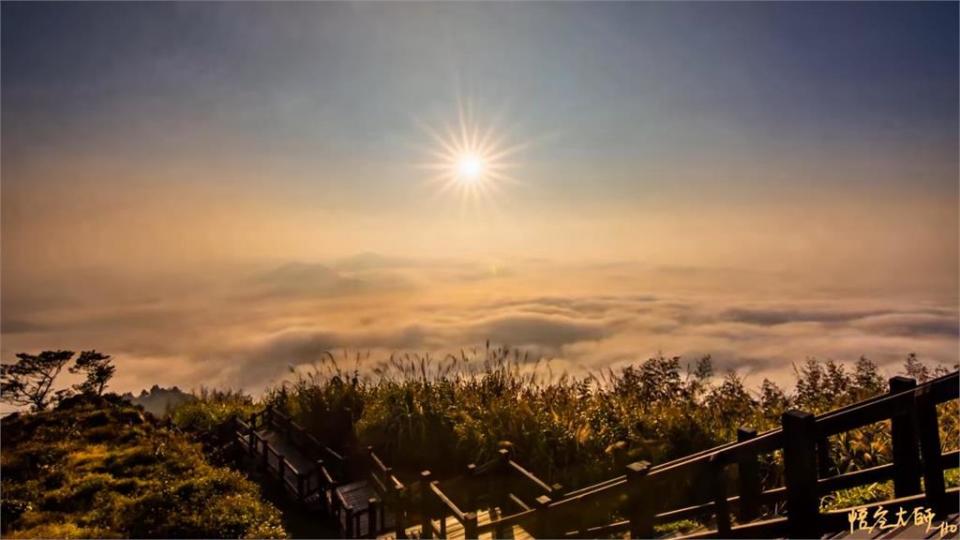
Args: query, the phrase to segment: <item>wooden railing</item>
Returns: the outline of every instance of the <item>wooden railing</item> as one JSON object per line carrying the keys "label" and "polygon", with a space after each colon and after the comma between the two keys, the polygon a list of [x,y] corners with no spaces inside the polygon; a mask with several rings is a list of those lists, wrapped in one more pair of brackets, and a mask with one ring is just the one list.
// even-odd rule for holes
{"label": "wooden railing", "polygon": [[381,458],[377,456],[372,446],[367,447],[369,466],[369,480],[377,497],[369,502],[368,509],[370,514],[368,522],[375,533],[387,530],[388,518],[392,516],[395,534],[397,538],[402,538],[405,534],[403,525],[406,521],[408,507],[406,494],[407,490],[406,486],[394,473],[393,469],[385,464]]}
{"label": "wooden railing", "polygon": [[367,465],[364,478],[372,489],[371,495],[365,502],[366,506],[359,508],[354,507],[338,491],[336,495],[337,505],[334,514],[341,526],[341,532],[345,538],[354,538],[363,535],[375,537],[381,533],[388,532],[391,522],[394,528],[393,532],[397,538],[402,538],[406,535],[404,526],[409,506],[407,498],[407,487],[393,472],[374,451],[373,447],[367,447]]}
{"label": "wooden railing", "polygon": [[[507,529],[532,515],[538,509],[546,508],[553,496],[560,492],[561,486],[548,484],[514,460],[508,450],[501,449],[497,458],[479,466],[470,464],[463,475],[452,480],[441,482],[433,479],[430,471],[423,471],[420,478],[421,502],[421,538],[447,537],[447,518],[451,517],[463,527],[466,538],[476,538],[481,534],[491,533],[495,538],[507,537]],[[491,514],[491,520],[481,525],[478,521],[478,511],[482,506],[499,511],[496,515]],[[489,497],[486,501],[482,500],[485,495]],[[439,524],[435,528],[434,521]]]}
{"label": "wooden railing", "polygon": [[[334,505],[329,493],[343,480],[345,473],[346,459],[335,451],[323,445],[290,418],[271,407],[252,415],[246,421],[237,417],[232,418],[228,423],[232,430],[232,438],[264,475],[273,477],[284,491],[293,495],[296,500],[303,502],[313,495],[317,495],[323,505],[332,512]],[[271,430],[281,434],[303,454],[313,459],[313,466],[307,470],[300,470],[280,451],[268,442],[263,434],[263,430]]]}
{"label": "wooden railing", "polygon": [[[759,435],[748,429],[740,429],[737,441],[654,467],[645,462],[631,463],[622,476],[564,494],[535,513],[524,522],[545,537],[596,537],[630,532],[632,538],[651,538],[655,524],[713,515],[714,528],[689,537],[738,537],[761,536],[818,537],[824,532],[847,527],[847,510],[820,513],[820,497],[838,490],[893,479],[896,499],[885,504],[920,504],[939,513],[957,510],[957,496],[945,489],[943,470],[960,466],[960,452],[941,453],[936,405],[960,397],[956,372],[917,386],[914,381],[899,376],[890,380],[890,392],[816,417],[794,409],[783,414],[782,427]],[[829,437],[886,420],[891,421],[893,463],[826,477]],[[686,506],[668,507],[666,498],[656,496],[667,486],[688,483],[692,480],[706,481],[702,486],[711,500]],[[784,486],[761,489],[759,455],[783,452]],[[578,522],[577,517],[589,515],[589,508],[608,508],[612,513],[622,498],[626,498],[626,519],[600,525]],[[787,517],[775,515],[759,521],[761,507],[786,503]],[[736,496],[730,496],[730,469],[737,469]],[[730,523],[735,515],[738,525]]]}
{"label": "wooden railing", "polygon": [[[890,379],[889,392],[818,416],[793,409],[782,414],[781,427],[758,434],[750,428],[741,428],[735,441],[655,466],[643,461],[629,464],[623,475],[565,493],[560,486],[546,483],[501,450],[495,459],[480,465],[469,465],[462,475],[438,482],[429,471],[421,471],[419,481],[407,486],[369,446],[364,475],[374,492],[364,508],[354,508],[336,488],[348,479],[347,458],[325,446],[287,416],[271,408],[234,423],[237,440],[246,445],[250,455],[259,459],[263,470],[275,476],[284,488],[302,501],[316,493],[343,528],[343,535],[350,538],[364,533],[372,537],[389,530],[391,518],[396,538],[404,538],[406,527],[419,523],[422,538],[447,537],[448,517],[461,526],[467,539],[490,533],[495,538],[505,537],[512,526],[519,525],[538,537],[602,537],[629,533],[632,538],[652,538],[655,525],[690,519],[712,524],[712,529],[691,534],[687,538],[731,537],[818,537],[825,532],[842,530],[848,525],[847,510],[820,512],[820,498],[840,490],[892,479],[895,498],[870,507],[922,505],[940,514],[958,511],[957,489],[945,489],[943,470],[960,467],[960,451],[941,452],[937,405],[960,397],[957,371],[920,385],[902,376]],[[830,437],[889,420],[893,462],[867,469],[835,474],[829,459]],[[318,456],[311,471],[299,471],[259,434],[265,428],[282,434],[305,455]],[[761,477],[761,456],[782,455],[783,483],[764,486]],[[686,503],[676,503],[669,486],[685,486],[696,485]],[[477,519],[480,508],[498,508],[482,526]]]}

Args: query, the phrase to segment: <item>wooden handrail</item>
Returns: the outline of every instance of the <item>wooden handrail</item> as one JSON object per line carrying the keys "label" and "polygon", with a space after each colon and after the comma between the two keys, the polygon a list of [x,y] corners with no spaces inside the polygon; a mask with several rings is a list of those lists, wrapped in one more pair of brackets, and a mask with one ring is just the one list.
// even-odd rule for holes
{"label": "wooden handrail", "polygon": [[886,397],[852,409],[843,415],[835,415],[828,418],[821,418],[816,420],[818,431],[822,436],[830,436],[848,431],[874,423],[890,419],[897,411],[907,406],[913,400],[913,391],[908,391]]}
{"label": "wooden handrail", "polygon": [[320,475],[322,479],[327,485],[331,486],[335,486],[337,483],[324,464],[320,463],[318,470]]}
{"label": "wooden handrail", "polygon": [[372,446],[368,446],[367,448],[369,456],[373,465],[377,467],[380,470],[381,474],[386,474],[389,468],[384,464],[382,460],[378,457],[374,451]]}
{"label": "wooden handrail", "polygon": [[289,460],[285,460],[286,468],[290,470],[291,471],[293,475],[298,475],[301,473]]}
{"label": "wooden handrail", "polygon": [[941,455],[941,467],[945,470],[955,468],[960,468],[960,450],[956,450],[951,452],[945,453]]}
{"label": "wooden handrail", "polygon": [[331,448],[327,446],[321,445],[324,451],[331,457],[341,462],[346,461],[346,458],[341,454],[337,452]]}
{"label": "wooden handrail", "polygon": [[482,464],[476,466],[475,474],[481,475],[496,469],[501,463],[501,459],[498,457],[490,460]]}
{"label": "wooden handrail", "polygon": [[[903,391],[896,391],[891,381],[891,392],[824,413],[813,420],[818,438],[847,431],[892,418],[911,405],[916,396],[924,394],[929,403],[937,404],[960,397],[960,373],[954,372]],[[781,427],[746,440],[729,443],[650,468],[647,475],[648,479],[661,481],[675,474],[690,474],[691,468],[712,467],[706,470],[720,470],[728,464],[740,463],[759,454],[773,452],[784,447],[784,433]],[[626,476],[622,475],[565,493],[562,497],[548,504],[548,508],[554,511],[599,501],[625,492],[627,487]],[[892,478],[896,469],[895,465],[888,464],[814,480],[815,490],[822,495],[841,489]],[[678,519],[683,516],[714,511],[726,515],[731,505],[739,504],[739,497],[720,496],[713,501],[657,514],[656,519]],[[786,486],[760,492],[757,503],[766,504],[785,499],[787,492]],[[936,470],[942,472],[946,468],[960,466],[960,450],[940,455]],[[597,536],[606,531],[629,527],[629,521],[589,529],[590,534]],[[746,534],[755,529],[753,523],[725,529],[727,533]],[[765,521],[767,527],[784,525],[787,521],[780,519]],[[714,485],[722,490],[725,482]],[[821,444],[811,439],[808,444]]]}
{"label": "wooden handrail", "polygon": [[530,482],[535,486],[548,495],[553,493],[553,489],[531,472],[529,471],[513,460],[509,460],[508,463],[511,468],[522,477]]}
{"label": "wooden handrail", "polygon": [[[728,453],[732,459],[743,454],[772,452],[782,445],[782,428],[775,428],[759,434],[753,439],[743,442],[734,441],[710,448],[661,464],[653,466],[650,471],[651,474],[684,466],[692,462],[706,461],[711,454]],[[839,416],[849,414],[854,410],[872,406],[877,402],[888,400],[917,391],[915,389],[895,394],[883,394],[824,413],[817,417],[818,424],[822,422],[828,426]],[[917,387],[928,386],[935,388],[934,399],[938,403],[957,398],[958,371],[927,382]],[[622,488],[626,479],[625,475],[621,475],[565,493],[562,498],[554,502],[555,504],[567,498],[581,495],[586,492],[596,494],[597,490]]]}
{"label": "wooden handrail", "polygon": [[532,508],[528,505],[521,499],[512,493],[508,493],[508,499],[513,503],[522,509],[522,511],[526,511]]}
{"label": "wooden handrail", "polygon": [[354,508],[347,502],[342,492],[338,490],[334,491],[335,496],[340,503],[340,506],[346,509],[350,509]]}
{"label": "wooden handrail", "polygon": [[429,489],[436,497],[451,513],[462,525],[465,520],[465,513],[439,488],[438,481],[432,481],[429,485]]}
{"label": "wooden handrail", "polygon": [[[791,508],[811,511],[808,498],[798,499],[795,484],[802,485],[814,498],[843,489],[896,477],[898,487],[903,477],[918,473],[922,462],[924,478],[934,483],[934,494],[926,497],[943,497],[944,489],[937,491],[935,480],[944,469],[960,467],[960,451],[931,453],[937,442],[929,433],[937,424],[935,405],[959,397],[960,373],[955,372],[920,385],[891,379],[889,392],[815,416],[797,412],[788,431],[778,427],[755,436],[752,429],[736,440],[655,466],[643,465],[642,488],[647,491],[682,474],[687,477],[699,470],[708,475],[713,501],[647,514],[640,523],[662,523],[709,513],[717,513],[717,531],[697,531],[688,537],[700,537],[782,533],[797,534],[797,516],[756,521],[759,506],[788,500]],[[499,518],[478,526],[475,513],[462,510],[435,481],[425,482],[424,497],[429,496],[440,513],[439,530],[431,520],[426,532],[446,535],[446,516],[452,515],[472,535],[492,531],[499,533],[504,527],[534,519],[535,534],[545,534],[551,524],[544,512],[568,512],[586,504],[595,504],[613,499],[629,491],[632,502],[637,503],[638,476],[621,475],[553,497],[560,488],[550,486],[503,451],[498,458],[468,469],[470,478],[495,471],[521,477],[521,483],[547,495],[532,506],[502,485],[498,489],[498,500],[521,509],[511,514],[501,513]],[[913,407],[922,400],[922,425],[916,428],[921,436],[922,459],[907,470],[901,461],[855,471],[826,476],[823,468],[807,473],[811,452],[824,447],[826,437],[892,419],[900,457],[908,455],[911,424],[915,419]],[[302,495],[309,481],[255,430],[256,413],[249,422],[235,417],[232,425],[239,441],[249,443],[250,453],[263,454],[266,467],[273,468],[269,455],[278,457],[281,480]],[[756,456],[782,450],[786,447],[792,461],[787,464],[787,485],[761,491]],[[258,414],[285,428],[288,436],[295,430],[301,441],[342,463],[347,459],[318,440],[285,414],[271,408]],[[405,486],[370,446],[370,482],[380,494],[403,491]],[[652,525],[635,529],[635,522],[624,520],[589,528],[578,525],[573,534],[585,532],[592,536],[624,531],[651,530]],[[727,496],[726,467],[736,465],[749,474],[734,496]],[[318,477],[318,490],[335,485],[334,478],[321,460],[310,474]],[[358,532],[360,513],[347,504],[341,491],[334,496],[355,523],[348,524]],[[814,508],[809,531],[815,531],[832,518]],[[373,520],[381,511],[379,505],[367,511]],[[732,526],[730,522],[736,507],[740,524]],[[570,536],[571,530],[553,532],[560,536]],[[439,517],[431,510],[431,519]],[[379,527],[371,522],[371,531]]]}
{"label": "wooden handrail", "polygon": [[378,490],[375,486],[375,490],[379,493],[385,493],[388,489],[387,485],[383,482],[375,472],[371,471],[370,475],[370,479],[380,488]]}
{"label": "wooden handrail", "polygon": [[821,494],[826,494],[835,491],[869,483],[889,480],[893,478],[895,467],[893,463],[887,464],[845,473],[818,480],[818,488]]}

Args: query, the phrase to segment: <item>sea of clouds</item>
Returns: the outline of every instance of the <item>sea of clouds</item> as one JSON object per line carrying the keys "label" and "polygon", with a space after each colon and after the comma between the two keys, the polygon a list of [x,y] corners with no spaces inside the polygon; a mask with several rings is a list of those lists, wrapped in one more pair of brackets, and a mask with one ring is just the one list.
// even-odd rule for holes
{"label": "sea of clouds", "polygon": [[262,261],[183,272],[125,275],[97,269],[29,283],[3,283],[2,359],[10,362],[16,352],[58,348],[78,350],[93,348],[115,355],[119,367],[114,390],[135,390],[155,384],[197,388],[202,385],[241,388],[255,393],[316,364],[327,351],[361,353],[365,373],[393,353],[430,353],[436,357],[484,346],[485,341],[522,348],[533,358],[548,360],[550,372],[580,375],[639,362],[659,353],[692,361],[711,354],[716,370],[735,370],[755,386],[765,377],[789,385],[795,365],[813,357],[849,362],[866,355],[892,375],[909,352],[934,365],[954,366],[958,361],[958,311],[955,290],[899,290],[895,287],[835,285],[790,274],[723,268],[664,267],[631,262],[559,264],[538,260],[494,262],[421,258],[395,258],[366,254],[336,261],[314,262]]}

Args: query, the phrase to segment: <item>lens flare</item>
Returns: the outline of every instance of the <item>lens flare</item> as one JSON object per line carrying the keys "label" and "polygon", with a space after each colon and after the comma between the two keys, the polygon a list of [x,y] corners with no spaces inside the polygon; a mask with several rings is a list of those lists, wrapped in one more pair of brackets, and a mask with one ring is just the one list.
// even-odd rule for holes
{"label": "lens flare", "polygon": [[484,167],[483,159],[475,155],[464,155],[458,160],[457,166],[460,180],[472,181],[477,179],[482,175]]}
{"label": "lens flare", "polygon": [[420,165],[433,173],[429,180],[439,186],[439,193],[456,192],[464,203],[487,199],[503,185],[517,180],[510,174],[517,164],[511,160],[526,144],[508,144],[508,139],[504,132],[495,128],[494,122],[484,125],[477,121],[472,109],[461,102],[458,106],[457,122],[438,130],[426,125],[422,126],[432,140],[432,146],[426,150],[428,160]]}

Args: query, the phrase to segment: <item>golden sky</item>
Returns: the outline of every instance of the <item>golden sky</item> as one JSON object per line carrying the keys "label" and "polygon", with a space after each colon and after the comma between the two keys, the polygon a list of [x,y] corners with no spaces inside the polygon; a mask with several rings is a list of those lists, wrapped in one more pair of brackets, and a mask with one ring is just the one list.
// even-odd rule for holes
{"label": "golden sky", "polygon": [[3,4],[2,46],[2,358],[45,348],[99,348],[122,359],[116,386],[123,390],[156,384],[222,384],[258,389],[328,348],[370,351],[375,358],[397,351],[450,351],[491,340],[524,347],[571,371],[598,369],[663,354],[713,355],[723,367],[780,379],[808,355],[854,361],[861,353],[889,365],[912,353],[945,366],[957,363],[958,229],[957,5],[953,4],[458,4],[306,3],[302,4]]}

